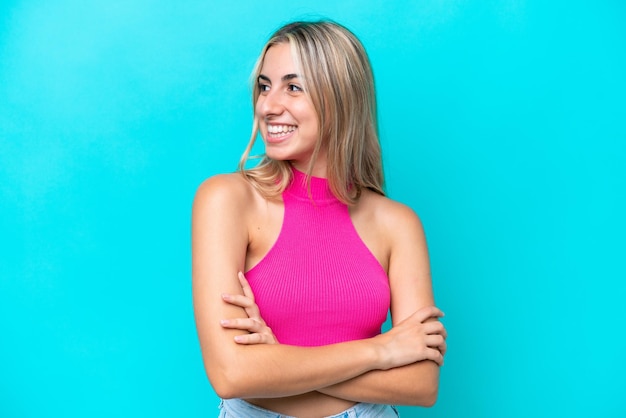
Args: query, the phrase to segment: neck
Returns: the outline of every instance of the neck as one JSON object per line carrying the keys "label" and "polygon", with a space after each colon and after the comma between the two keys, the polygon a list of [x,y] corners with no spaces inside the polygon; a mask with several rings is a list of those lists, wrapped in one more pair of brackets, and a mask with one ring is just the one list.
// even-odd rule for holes
{"label": "neck", "polygon": [[[324,149],[321,149],[315,159],[315,162],[312,169],[311,176],[321,178],[328,178],[327,169],[327,164],[326,153]],[[300,161],[292,160],[290,162],[293,168],[299,171],[304,173],[308,173],[309,166],[310,162],[309,160],[304,161]]]}
{"label": "neck", "polygon": [[291,194],[303,199],[308,200],[313,199],[316,203],[333,202],[339,202],[333,194],[327,179],[323,177],[313,176],[307,178],[307,175],[294,166],[292,167],[293,179],[288,189]]}

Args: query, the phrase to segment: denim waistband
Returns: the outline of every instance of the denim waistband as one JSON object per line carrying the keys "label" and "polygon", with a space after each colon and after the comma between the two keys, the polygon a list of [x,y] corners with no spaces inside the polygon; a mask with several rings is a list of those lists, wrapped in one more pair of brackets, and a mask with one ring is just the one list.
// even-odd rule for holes
{"label": "denim waistband", "polygon": [[[291,416],[285,415],[262,408],[240,399],[227,399],[220,402],[220,418],[297,418]],[[399,415],[395,407],[389,405],[365,403],[357,403],[356,405],[338,414],[333,415],[325,418],[397,418]]]}

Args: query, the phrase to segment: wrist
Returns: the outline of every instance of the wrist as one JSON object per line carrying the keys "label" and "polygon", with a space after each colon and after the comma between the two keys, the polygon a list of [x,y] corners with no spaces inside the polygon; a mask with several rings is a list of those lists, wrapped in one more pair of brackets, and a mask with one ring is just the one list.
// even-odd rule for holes
{"label": "wrist", "polygon": [[371,344],[372,353],[373,357],[373,369],[382,370],[386,370],[392,367],[391,364],[391,354],[385,343],[386,338],[385,334],[380,334],[374,337],[373,337],[368,340]]}

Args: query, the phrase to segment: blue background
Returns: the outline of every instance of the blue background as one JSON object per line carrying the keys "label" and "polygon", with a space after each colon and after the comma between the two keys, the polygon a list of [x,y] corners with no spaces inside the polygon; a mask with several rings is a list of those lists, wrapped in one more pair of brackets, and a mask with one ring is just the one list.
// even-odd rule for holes
{"label": "blue background", "polygon": [[438,404],[432,409],[402,408],[403,417],[626,417],[624,390],[626,340],[624,336],[626,201],[626,4],[621,1],[438,1],[390,2],[330,0],[277,2],[4,0],[0,6],[0,417],[216,417],[218,404],[204,373],[192,315],[190,276],[190,208],[196,186],[209,175],[234,170],[250,134],[251,118],[248,78],[257,55],[271,31],[292,18],[327,16],[349,26],[367,45],[375,70],[389,196],[415,208],[427,229],[437,302],[444,309],[450,337]]}

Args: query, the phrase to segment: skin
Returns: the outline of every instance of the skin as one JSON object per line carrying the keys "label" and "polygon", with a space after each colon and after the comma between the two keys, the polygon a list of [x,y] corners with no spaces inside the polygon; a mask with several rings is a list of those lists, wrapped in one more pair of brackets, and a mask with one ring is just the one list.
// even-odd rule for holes
{"label": "skin", "polygon": [[[259,122],[259,129],[265,143],[265,150],[268,157],[277,160],[290,160],[295,168],[303,172],[307,171],[307,166],[319,137],[318,117],[312,102],[309,97],[304,91],[291,56],[289,44],[283,43],[272,47],[267,51],[258,81],[261,91],[255,107],[255,112]],[[268,126],[298,126],[292,133],[278,138],[268,137]],[[312,176],[326,177],[326,156],[322,155],[317,158]]]}
{"label": "skin", "polygon": [[[350,215],[357,232],[388,274],[392,297],[392,330],[373,338],[318,347],[297,347],[280,344],[264,322],[254,302],[254,296],[242,273],[258,263],[269,250],[279,234],[282,223],[284,206],[282,200],[266,200],[239,173],[211,177],[199,187],[194,203],[192,227],[193,293],[196,322],[207,374],[217,394],[224,398],[238,397],[265,408],[284,414],[307,418],[336,414],[359,402],[370,402],[430,406],[436,401],[440,366],[446,349],[446,330],[438,320],[443,314],[434,304],[426,244],[420,221],[410,208],[366,190],[356,205],[350,207]],[[301,90],[288,45],[279,43],[268,50],[261,70],[263,91],[255,107],[261,133],[266,143],[266,153],[272,158],[290,161],[293,166],[304,171],[308,164],[318,137],[318,118],[308,96]],[[325,177],[326,159],[324,151],[316,159],[313,176]],[[277,125],[288,126],[287,134],[272,137],[267,132]]]}

